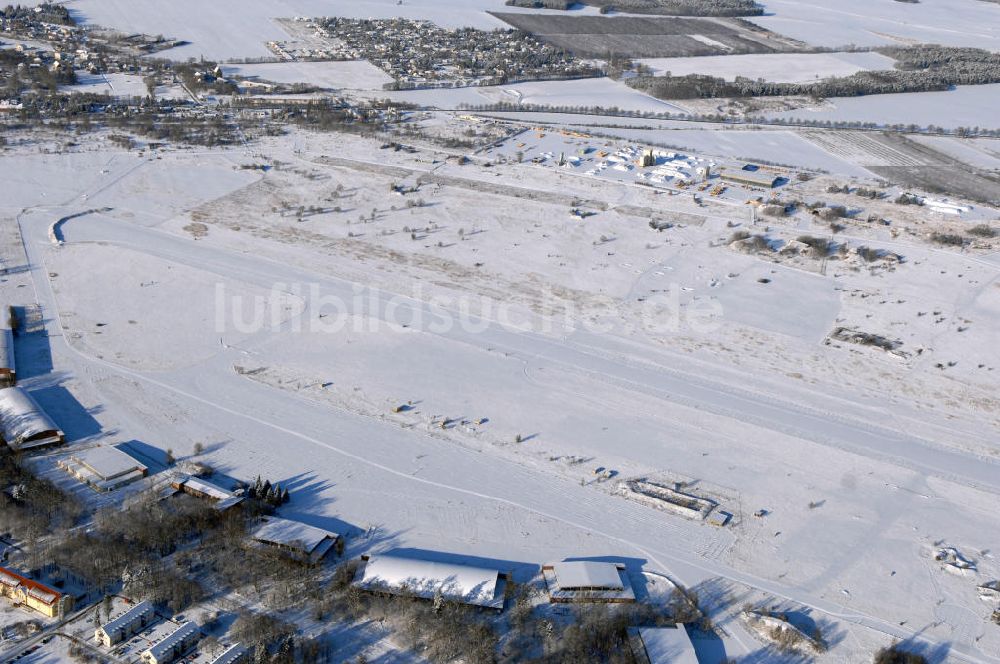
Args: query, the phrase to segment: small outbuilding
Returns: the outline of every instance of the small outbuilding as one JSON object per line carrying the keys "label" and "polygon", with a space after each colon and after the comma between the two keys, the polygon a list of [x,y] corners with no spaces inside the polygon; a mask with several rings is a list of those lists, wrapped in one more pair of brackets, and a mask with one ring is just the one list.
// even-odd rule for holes
{"label": "small outbuilding", "polygon": [[683,625],[673,626],[629,628],[629,641],[635,658],[638,664],[700,664],[697,655],[689,635]]}
{"label": "small outbuilding", "polygon": [[504,605],[508,574],[496,569],[452,563],[435,562],[387,554],[362,557],[364,564],[359,570],[354,585],[364,590],[371,592],[413,596],[425,599],[432,599],[439,596],[445,599],[468,605],[502,611]]}
{"label": "small outbuilding", "polygon": [[551,603],[583,602],[599,602],[616,603],[635,602],[635,595],[625,565],[618,563],[594,561],[565,561],[541,567],[549,594]]}
{"label": "small outbuilding", "polygon": [[7,445],[15,451],[44,447],[63,443],[65,439],[64,434],[28,393],[19,387],[0,388],[0,434]]}
{"label": "small outbuilding", "polygon": [[294,558],[304,562],[315,563],[323,559],[340,539],[340,535],[296,521],[275,517],[266,517],[261,525],[252,532],[252,539],[256,542],[279,549]]}
{"label": "small outbuilding", "polygon": [[171,481],[170,486],[173,491],[187,494],[213,503],[216,509],[220,511],[225,511],[243,502],[243,497],[202,478],[185,475]]}

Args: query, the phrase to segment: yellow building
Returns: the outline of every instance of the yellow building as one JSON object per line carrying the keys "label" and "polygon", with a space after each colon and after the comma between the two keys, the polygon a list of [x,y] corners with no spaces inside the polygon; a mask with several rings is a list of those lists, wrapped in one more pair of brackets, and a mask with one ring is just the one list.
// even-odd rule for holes
{"label": "yellow building", "polygon": [[26,606],[49,617],[61,617],[64,613],[72,608],[73,597],[63,594],[40,583],[27,578],[9,569],[0,567],[0,593],[14,603]]}

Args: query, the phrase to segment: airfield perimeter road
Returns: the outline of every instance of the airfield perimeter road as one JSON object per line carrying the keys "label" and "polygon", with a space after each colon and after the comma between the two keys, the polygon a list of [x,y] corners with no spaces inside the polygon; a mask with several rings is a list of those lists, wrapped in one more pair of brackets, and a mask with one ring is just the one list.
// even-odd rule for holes
{"label": "airfield perimeter road", "polygon": [[[650,568],[666,572],[689,586],[718,576],[806,605],[837,619],[855,623],[901,639],[924,637],[900,626],[817,597],[801,589],[732,569],[711,553],[727,543],[728,533],[664,518],[654,510],[509,461],[493,458],[485,461],[480,453],[350,412],[336,410],[242,378],[232,368],[246,359],[241,349],[222,348],[217,356],[194,367],[158,372],[136,372],[80,351],[63,336],[62,320],[45,265],[46,252],[53,250],[47,232],[53,222],[81,210],[55,207],[27,209],[17,216],[37,298],[45,312],[55,365],[96,383],[114,373],[183,401],[189,412],[229,431],[235,440],[266,440],[269,449],[280,449],[284,470],[314,474],[321,458],[354,468],[376,486],[393,486],[479,504],[500,504],[597,535],[642,555]],[[708,379],[680,357],[670,365],[642,363],[602,346],[601,338],[576,334],[557,339],[489,323],[477,334],[454,327],[440,335],[450,342],[504,350],[534,368],[557,365],[596,381],[633,390],[754,425],[894,463],[1000,493],[1000,465],[939,446],[913,435],[867,423],[864,410],[835,413],[817,407],[760,396],[751,390]],[[66,243],[99,242],[120,246],[269,289],[276,283],[318,284],[321,294],[352,302],[355,284],[246,254],[221,250],[158,230],[94,213],[62,224]],[[971,643],[952,643],[951,654],[957,661],[1000,662]],[[736,621],[722,624],[745,651],[758,647]],[[407,299],[403,305],[431,317],[436,312],[423,302]],[[411,468],[414,455],[425,454],[418,474]],[[691,542],[701,542],[705,551],[692,550]],[[315,315],[308,305],[302,316]],[[365,312],[380,317],[386,311]]]}

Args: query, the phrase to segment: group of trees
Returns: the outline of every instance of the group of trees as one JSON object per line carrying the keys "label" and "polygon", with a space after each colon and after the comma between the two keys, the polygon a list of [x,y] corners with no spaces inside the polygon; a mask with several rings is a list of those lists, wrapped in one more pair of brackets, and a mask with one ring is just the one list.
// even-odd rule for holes
{"label": "group of trees", "polygon": [[75,23],[68,9],[64,5],[48,2],[44,2],[34,6],[8,5],[0,10],[0,19],[30,21],[38,21],[63,25],[74,25]]}
{"label": "group of trees", "polygon": [[863,95],[946,90],[955,85],[974,85],[1000,82],[1000,55],[983,49],[927,45],[922,46],[881,48],[881,52],[897,60],[894,70],[861,71],[849,76],[828,78],[806,83],[782,83],[739,77],[732,81],[707,75],[693,74],[682,76],[639,76],[629,80],[629,85],[661,99],[762,97],[773,96],[849,97]]}
{"label": "group of trees", "polygon": [[247,496],[272,507],[277,507],[290,501],[290,494],[287,488],[283,488],[277,483],[273,484],[268,480],[262,480],[259,475],[254,483],[247,489]]}

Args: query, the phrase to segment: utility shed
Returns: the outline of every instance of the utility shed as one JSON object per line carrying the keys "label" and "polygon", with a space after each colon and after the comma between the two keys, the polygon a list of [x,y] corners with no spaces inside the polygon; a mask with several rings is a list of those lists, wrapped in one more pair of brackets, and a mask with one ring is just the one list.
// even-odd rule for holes
{"label": "utility shed", "polygon": [[101,492],[111,491],[146,476],[149,468],[115,446],[99,446],[76,452],[56,462],[58,466],[84,483]]}
{"label": "utility shed", "polygon": [[444,598],[464,604],[502,611],[508,575],[496,569],[414,559],[388,554],[383,554],[364,558],[365,564],[359,571],[354,585],[369,592],[409,595],[431,600],[439,594]]}
{"label": "utility shed", "polygon": [[278,548],[300,560],[315,563],[322,559],[336,544],[340,538],[338,534],[314,527],[301,522],[269,516],[252,534],[253,541]]}
{"label": "utility shed", "polygon": [[0,388],[0,431],[6,444],[15,451],[64,443],[64,434],[34,400],[29,394],[19,387]]}
{"label": "utility shed", "polygon": [[16,382],[16,372],[14,352],[13,332],[9,327],[0,328],[0,386],[13,386]]}
{"label": "utility shed", "polygon": [[687,631],[683,625],[674,626],[629,628],[629,642],[636,660],[640,664],[699,664],[696,652]]}
{"label": "utility shed", "polygon": [[551,602],[635,602],[635,596],[624,565],[619,563],[590,561],[566,561],[543,566],[542,571],[549,593]]}

